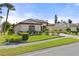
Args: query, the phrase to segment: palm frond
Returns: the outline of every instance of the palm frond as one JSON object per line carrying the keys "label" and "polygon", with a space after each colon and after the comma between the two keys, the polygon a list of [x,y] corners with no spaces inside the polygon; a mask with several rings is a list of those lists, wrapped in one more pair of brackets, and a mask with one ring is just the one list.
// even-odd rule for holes
{"label": "palm frond", "polygon": [[4,4],[0,4],[0,7],[6,7],[10,9],[8,10],[15,10],[14,6],[12,4],[8,3],[2,3]]}

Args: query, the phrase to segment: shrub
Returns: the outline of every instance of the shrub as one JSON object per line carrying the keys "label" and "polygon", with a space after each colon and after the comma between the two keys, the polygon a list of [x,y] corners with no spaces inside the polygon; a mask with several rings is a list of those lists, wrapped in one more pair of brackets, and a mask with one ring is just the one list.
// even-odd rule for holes
{"label": "shrub", "polygon": [[26,32],[19,32],[19,36],[20,34],[22,36],[22,40],[28,40],[29,36],[30,35]]}
{"label": "shrub", "polygon": [[76,31],[71,31],[71,32],[76,34],[77,36],[78,34],[78,32]]}
{"label": "shrub", "polygon": [[8,31],[8,34],[13,34],[14,32],[12,28],[11,27]]}
{"label": "shrub", "polygon": [[12,35],[7,35],[6,40],[6,41],[11,42],[21,42],[22,40],[21,41],[22,37],[14,34]]}
{"label": "shrub", "polygon": [[0,44],[2,44],[6,42],[5,37],[6,36],[0,35]]}
{"label": "shrub", "polygon": [[67,28],[66,31],[71,32],[71,29],[69,28]]}

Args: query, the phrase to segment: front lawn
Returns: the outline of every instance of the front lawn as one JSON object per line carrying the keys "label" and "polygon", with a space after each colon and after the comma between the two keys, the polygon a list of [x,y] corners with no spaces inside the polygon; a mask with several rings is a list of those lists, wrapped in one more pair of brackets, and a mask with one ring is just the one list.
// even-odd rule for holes
{"label": "front lawn", "polygon": [[[9,41],[16,41],[14,42],[18,41],[17,42],[23,41],[22,40],[21,41],[22,37],[14,34],[12,35],[0,35],[0,45],[4,43],[6,43],[7,38]],[[29,36],[29,38],[27,42],[33,42],[43,40],[52,39],[50,38],[54,39],[52,38],[58,38],[60,36],[51,36],[43,34],[41,35]],[[25,42],[26,42],[26,41],[25,40]]]}
{"label": "front lawn", "polygon": [[29,46],[22,46],[14,48],[2,49],[0,49],[0,55],[6,55],[4,56],[11,55],[17,55],[30,52],[42,49],[53,47],[63,45],[72,43],[77,42],[79,42],[79,39],[71,38],[63,38],[65,39],[56,40],[48,42],[38,44],[34,44]]}
{"label": "front lawn", "polygon": [[44,40],[57,38],[60,36],[51,36],[43,34],[41,35],[30,36],[27,42],[31,42]]}

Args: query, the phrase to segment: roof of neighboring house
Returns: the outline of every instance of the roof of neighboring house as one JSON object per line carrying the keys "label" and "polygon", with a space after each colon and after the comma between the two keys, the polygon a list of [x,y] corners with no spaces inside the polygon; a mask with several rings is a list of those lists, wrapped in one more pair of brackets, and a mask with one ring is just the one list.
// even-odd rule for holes
{"label": "roof of neighboring house", "polygon": [[76,27],[79,27],[79,23],[74,23],[78,26]]}
{"label": "roof of neighboring house", "polygon": [[34,21],[43,23],[47,23],[49,22],[42,20],[36,19]]}
{"label": "roof of neighboring house", "polygon": [[48,26],[55,26],[55,24],[48,24]]}

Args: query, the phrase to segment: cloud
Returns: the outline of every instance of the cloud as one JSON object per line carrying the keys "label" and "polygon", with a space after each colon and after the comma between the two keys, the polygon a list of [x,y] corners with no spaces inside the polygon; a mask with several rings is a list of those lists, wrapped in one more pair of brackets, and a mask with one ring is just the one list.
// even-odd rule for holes
{"label": "cloud", "polygon": [[[12,23],[16,23],[17,21],[17,23],[30,18],[37,19],[44,19],[39,15],[43,15],[40,13],[35,14],[33,13],[26,13],[22,15],[20,15],[15,11],[11,11],[13,12],[10,12],[8,19],[9,22]],[[4,17],[2,20],[2,22],[4,22],[6,18],[6,16],[2,16]]]}
{"label": "cloud", "polygon": [[79,6],[79,3],[74,3],[76,4],[72,4],[75,6]]}
{"label": "cloud", "polygon": [[39,19],[44,19],[42,16],[44,15],[41,13],[33,14],[35,13],[26,13],[22,16],[26,18],[26,19],[30,18]]}

